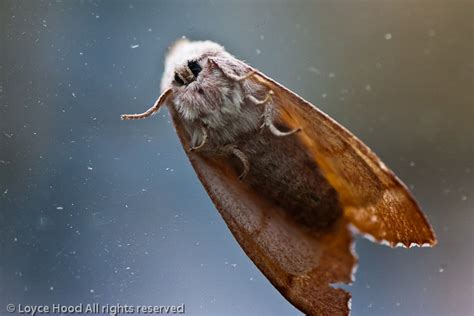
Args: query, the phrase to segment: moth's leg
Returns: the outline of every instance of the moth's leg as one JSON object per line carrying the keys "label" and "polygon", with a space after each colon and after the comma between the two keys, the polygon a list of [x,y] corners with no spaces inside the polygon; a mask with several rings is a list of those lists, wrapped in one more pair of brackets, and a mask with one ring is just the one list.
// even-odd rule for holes
{"label": "moth's leg", "polygon": [[156,101],[154,105],[146,111],[142,113],[138,114],[125,114],[121,115],[121,119],[124,120],[143,119],[149,117],[158,111],[162,105],[166,102],[167,98],[171,95],[172,91],[171,87],[162,93]]}
{"label": "moth's leg", "polygon": [[190,150],[191,151],[196,151],[200,149],[207,143],[208,135],[206,127],[203,125],[201,125],[201,129],[203,137],[202,141],[199,145],[191,147]]}
{"label": "moth's leg", "polygon": [[287,132],[283,132],[278,129],[274,124],[274,122],[277,112],[275,109],[274,103],[271,100],[274,93],[271,89],[264,99],[260,100],[251,95],[246,96],[250,101],[256,105],[264,105],[264,111],[262,116],[264,121],[261,128],[268,127],[271,132],[276,136],[282,137],[283,136],[288,136],[300,131],[301,131],[301,128],[295,128]]}
{"label": "moth's leg", "polygon": [[256,72],[255,70],[252,70],[245,74],[241,76],[236,75],[228,71],[228,69],[226,69],[226,67],[221,66],[215,59],[211,58],[208,58],[209,62],[211,63],[219,69],[225,76],[234,81],[238,81],[236,82],[242,81],[249,78],[249,77],[253,76]]}
{"label": "moth's leg", "polygon": [[232,154],[238,158],[239,158],[243,166],[243,170],[241,174],[239,176],[239,180],[243,180],[246,176],[248,173],[250,169],[250,165],[247,156],[243,152],[238,149],[239,148],[234,147],[232,151]]}
{"label": "moth's leg", "polygon": [[268,127],[272,134],[279,137],[288,136],[298,132],[302,130],[300,127],[292,129],[292,130],[285,132],[280,131],[274,124],[274,120],[276,116],[276,112],[274,104],[271,102],[267,102],[264,106],[264,111],[263,115],[264,121],[262,127]]}
{"label": "moth's leg", "polygon": [[238,149],[237,146],[233,145],[228,145],[223,147],[223,149],[224,153],[231,154],[237,157],[241,162],[243,166],[243,170],[239,177],[239,180],[243,180],[246,176],[248,173],[250,169],[250,165],[247,157],[245,153]]}
{"label": "moth's leg", "polygon": [[252,95],[247,95],[246,98],[250,100],[250,101],[256,105],[263,105],[269,102],[270,102],[271,97],[275,94],[274,93],[271,89],[267,94],[263,100],[260,100],[255,97]]}

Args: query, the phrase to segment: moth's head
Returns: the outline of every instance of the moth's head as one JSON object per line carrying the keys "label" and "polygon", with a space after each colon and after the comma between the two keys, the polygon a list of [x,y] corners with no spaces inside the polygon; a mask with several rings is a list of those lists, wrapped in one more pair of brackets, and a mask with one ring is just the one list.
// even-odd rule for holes
{"label": "moth's head", "polygon": [[211,56],[215,56],[226,52],[220,44],[209,41],[194,41],[192,42],[184,38],[175,42],[170,48],[165,61],[165,68],[161,84],[161,89],[162,91],[170,87],[183,87],[187,86],[198,79],[202,71],[207,65],[207,58]]}

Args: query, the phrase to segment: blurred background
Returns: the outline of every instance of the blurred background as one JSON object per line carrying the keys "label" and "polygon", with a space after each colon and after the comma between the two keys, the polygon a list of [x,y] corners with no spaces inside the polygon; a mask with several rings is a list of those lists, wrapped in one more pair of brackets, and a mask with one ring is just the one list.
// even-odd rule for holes
{"label": "blurred background", "polygon": [[473,195],[474,189],[473,2],[469,1],[223,1],[2,1],[0,10],[0,315],[6,314],[5,304],[77,304],[81,303],[168,305],[185,303],[188,315],[301,315],[273,287],[241,250],[197,179],[177,139],[166,109],[148,121],[120,122],[119,114],[145,110],[157,99],[166,48],[181,35],[194,39],[209,39],[224,45],[228,50],[315,104],[364,140],[411,189],[435,228],[440,243],[434,248],[392,249],[358,238],[357,249],[360,261],[355,284],[347,287],[353,294],[353,315],[473,315]]}

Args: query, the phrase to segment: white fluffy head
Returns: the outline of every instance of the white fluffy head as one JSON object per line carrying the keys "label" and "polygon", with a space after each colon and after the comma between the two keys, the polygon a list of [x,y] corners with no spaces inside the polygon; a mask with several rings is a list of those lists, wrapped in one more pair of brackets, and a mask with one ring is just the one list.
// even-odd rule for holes
{"label": "white fluffy head", "polygon": [[212,41],[194,41],[192,42],[185,38],[183,38],[176,41],[170,48],[165,60],[165,68],[161,83],[161,92],[170,87],[174,76],[174,72],[177,67],[185,64],[190,60],[196,60],[206,56],[212,56],[225,53],[224,47]]}

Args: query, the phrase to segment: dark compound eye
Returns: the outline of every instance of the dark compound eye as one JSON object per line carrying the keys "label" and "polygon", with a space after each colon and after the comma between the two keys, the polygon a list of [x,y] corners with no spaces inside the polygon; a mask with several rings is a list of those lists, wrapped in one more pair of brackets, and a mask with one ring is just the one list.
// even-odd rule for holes
{"label": "dark compound eye", "polygon": [[174,78],[175,82],[182,86],[183,84],[184,86],[184,82],[183,81],[175,71],[175,73]]}
{"label": "dark compound eye", "polygon": [[202,69],[202,68],[197,61],[193,60],[189,61],[188,62],[188,67],[191,71],[196,79],[198,76]]}

